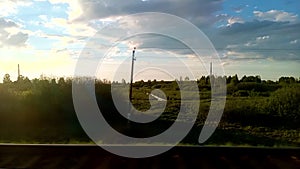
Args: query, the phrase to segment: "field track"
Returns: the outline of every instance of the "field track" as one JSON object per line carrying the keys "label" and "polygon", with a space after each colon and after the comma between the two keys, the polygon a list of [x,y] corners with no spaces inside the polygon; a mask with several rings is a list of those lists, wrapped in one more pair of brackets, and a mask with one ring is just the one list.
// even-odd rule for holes
{"label": "field track", "polygon": [[282,148],[278,149],[268,148],[231,147],[214,147],[178,146],[163,154],[153,157],[141,159],[127,158],[121,157],[110,153],[95,145],[41,145],[25,144],[21,145],[17,144],[0,144],[0,169],[77,169],[81,168],[86,169],[123,169],[130,168],[153,169],[159,168],[164,169],[168,168],[173,169],[195,168],[200,169],[252,169],[256,168],[261,169],[300,169],[300,148]]}

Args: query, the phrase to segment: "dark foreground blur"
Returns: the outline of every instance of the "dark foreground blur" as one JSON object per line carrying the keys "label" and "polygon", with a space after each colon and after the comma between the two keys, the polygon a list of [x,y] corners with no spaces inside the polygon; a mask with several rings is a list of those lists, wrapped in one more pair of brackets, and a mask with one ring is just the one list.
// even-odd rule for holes
{"label": "dark foreground blur", "polygon": [[252,169],[256,168],[271,169],[300,169],[300,149],[282,149],[265,148],[227,147],[206,147],[184,146],[178,146],[163,154],[154,157],[139,159],[121,157],[112,154],[104,150],[97,146],[91,145],[14,145],[0,145],[0,168],[29,169],[71,169],[87,168],[89,169],[98,168],[96,169],[135,168],[151,169],[158,168],[169,168],[174,169],[193,168],[218,169],[235,168]]}

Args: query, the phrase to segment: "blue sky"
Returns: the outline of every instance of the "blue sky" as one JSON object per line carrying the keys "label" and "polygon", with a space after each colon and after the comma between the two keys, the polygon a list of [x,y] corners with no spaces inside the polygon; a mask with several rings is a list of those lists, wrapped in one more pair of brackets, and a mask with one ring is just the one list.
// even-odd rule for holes
{"label": "blue sky", "polygon": [[[70,1],[64,0],[6,0],[0,2],[0,57],[1,61],[0,72],[2,78],[6,72],[10,74],[14,81],[16,77],[17,64],[21,64],[21,74],[30,78],[38,78],[42,74],[50,77],[73,76],[77,59],[84,52],[93,53],[93,49],[83,50],[89,40],[100,30],[107,25],[113,23],[124,16],[141,12],[159,12],[168,13],[187,20],[204,32],[215,47],[220,57],[220,61],[226,75],[238,74],[240,78],[244,75],[261,75],[262,78],[275,80],[282,76],[289,76],[300,77],[299,67],[300,63],[300,0],[274,0],[270,1],[248,0],[133,0],[124,1],[110,0],[74,0]],[[198,70],[194,77],[208,74],[205,68],[209,63],[200,63],[196,69],[192,59],[192,54],[178,49],[178,44],[170,39],[162,37],[141,36],[137,38],[130,38],[121,42],[113,48],[110,54],[112,56],[105,59],[105,65],[102,69],[101,78],[112,79],[116,69],[124,60],[125,67],[129,66],[131,51],[133,46],[137,46],[136,79],[161,79],[166,78],[161,73],[150,70],[142,72],[146,66],[153,66],[163,67],[169,71],[175,73],[174,77],[178,78],[186,75],[180,68],[181,62],[176,62],[174,58],[186,59],[185,64]],[[108,32],[102,39],[102,43],[106,42],[111,45],[118,32]],[[128,31],[132,27],[146,27],[138,23],[134,25],[120,26],[120,30]],[[119,78],[128,78],[128,70],[119,70]],[[155,25],[159,29],[163,29],[163,25],[159,26]]]}

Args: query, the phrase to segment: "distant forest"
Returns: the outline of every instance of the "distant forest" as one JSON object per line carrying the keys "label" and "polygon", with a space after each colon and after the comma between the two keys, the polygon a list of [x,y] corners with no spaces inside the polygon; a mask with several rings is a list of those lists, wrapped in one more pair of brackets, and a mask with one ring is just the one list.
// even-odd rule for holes
{"label": "distant forest", "polygon": [[[226,104],[221,122],[216,132],[205,144],[211,145],[238,145],[271,146],[300,146],[300,79],[292,77],[281,77],[277,81],[263,80],[258,76],[244,76],[239,79],[237,75],[224,77],[211,77],[214,78],[226,78],[227,88],[227,93]],[[74,143],[91,142],[82,129],[77,119],[72,100],[72,78],[49,78],[45,77],[31,80],[27,77],[19,76],[16,81],[12,81],[7,73],[3,78],[3,83],[0,83],[0,142],[48,143]],[[169,127],[177,116],[180,106],[180,92],[176,81],[163,81],[149,80],[147,81],[138,81],[133,84],[133,105],[140,110],[147,110],[149,107],[149,98],[144,93],[149,93],[154,89],[160,89],[166,93],[168,104],[165,111],[159,119],[143,128],[137,127],[135,134],[141,137],[145,135],[149,136],[154,135]],[[197,144],[197,138],[205,120],[210,106],[210,86],[211,76],[203,76],[197,80],[200,98],[201,98],[198,118],[191,132],[181,143],[184,144]],[[118,130],[122,131],[122,125],[127,123],[124,119],[115,119],[111,113],[112,111],[116,111],[111,100],[110,89],[111,83],[123,83],[121,82],[111,82],[107,80],[95,80],[95,87],[96,95],[99,102],[106,102],[107,104],[100,108],[106,113],[106,118],[114,124],[116,124]],[[183,80],[190,80],[186,78]]]}

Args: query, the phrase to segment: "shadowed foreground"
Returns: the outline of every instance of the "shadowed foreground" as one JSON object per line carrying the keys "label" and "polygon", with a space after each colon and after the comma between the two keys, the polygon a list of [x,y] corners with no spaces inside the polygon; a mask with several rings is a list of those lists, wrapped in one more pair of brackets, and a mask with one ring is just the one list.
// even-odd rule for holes
{"label": "shadowed foreground", "polygon": [[90,169],[95,168],[99,169],[106,168],[143,168],[147,169],[162,168],[180,169],[185,168],[226,169],[235,168],[251,169],[255,168],[274,169],[280,168],[285,169],[300,169],[300,148],[293,149],[285,148],[287,149],[255,148],[212,147],[178,146],[163,154],[155,157],[141,159],[125,158],[111,154],[97,146],[91,145],[17,145],[11,144],[7,145],[3,145],[0,145],[0,168],[12,168],[16,169],[20,168],[53,169],[88,168]]}

